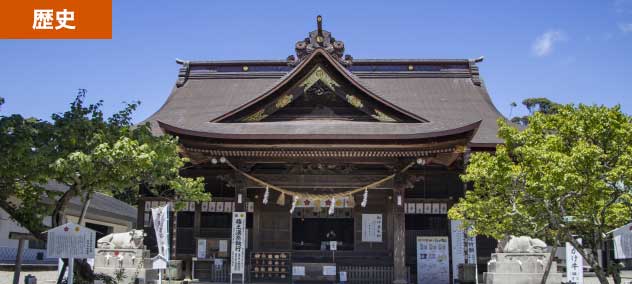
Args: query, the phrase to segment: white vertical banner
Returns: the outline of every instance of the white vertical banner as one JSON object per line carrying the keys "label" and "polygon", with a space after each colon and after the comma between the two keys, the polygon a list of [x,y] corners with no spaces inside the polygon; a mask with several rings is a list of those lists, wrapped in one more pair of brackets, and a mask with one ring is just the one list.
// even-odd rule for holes
{"label": "white vertical banner", "polygon": [[615,259],[625,259],[632,258],[632,223],[630,223],[618,228],[612,232],[613,236],[614,247],[614,251]]}
{"label": "white vertical banner", "polygon": [[458,264],[477,264],[476,245],[476,238],[467,235],[467,230],[461,229],[462,220],[451,220],[451,224],[452,262],[453,279],[456,280],[458,279]]}
{"label": "white vertical banner", "polygon": [[152,208],[152,216],[156,238],[157,245],[158,249],[158,255],[154,258],[153,265],[153,269],[166,269],[169,258],[169,232],[168,228],[169,220],[169,213],[168,204],[160,207]]}
{"label": "white vertical banner", "polygon": [[450,261],[449,256],[448,237],[433,237],[417,236],[416,242],[417,244],[417,284],[446,284],[450,283],[449,274],[449,265]]}
{"label": "white vertical banner", "polygon": [[451,240],[452,248],[451,246],[452,254],[452,265],[453,279],[456,280],[458,279],[458,266],[465,263],[465,238],[464,231],[460,228],[461,224],[461,220],[451,220]]}
{"label": "white vertical banner", "polygon": [[246,235],[246,212],[233,212],[232,227],[231,255],[231,274],[242,274],[242,277],[244,277],[245,247]]}
{"label": "white vertical banner", "polygon": [[[566,263],[567,279],[570,283],[579,284],[583,284],[583,262],[584,264],[583,258],[574,246],[570,243],[566,241]],[[577,241],[581,244],[582,240],[577,238]]]}

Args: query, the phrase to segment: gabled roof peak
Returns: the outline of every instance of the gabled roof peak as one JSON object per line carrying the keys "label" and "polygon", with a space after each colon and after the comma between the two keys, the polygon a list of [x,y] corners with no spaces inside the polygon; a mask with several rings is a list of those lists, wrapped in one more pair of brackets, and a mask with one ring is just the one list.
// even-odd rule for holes
{"label": "gabled roof peak", "polygon": [[297,65],[317,49],[322,49],[331,55],[341,63],[346,66],[350,66],[352,62],[352,57],[348,54],[344,56],[345,47],[343,42],[335,39],[330,32],[322,29],[322,16],[318,15],[316,19],[317,21],[317,29],[309,33],[307,37],[303,40],[299,41],[295,44],[295,50],[297,58],[293,55],[288,56],[287,61],[290,66],[295,66]]}

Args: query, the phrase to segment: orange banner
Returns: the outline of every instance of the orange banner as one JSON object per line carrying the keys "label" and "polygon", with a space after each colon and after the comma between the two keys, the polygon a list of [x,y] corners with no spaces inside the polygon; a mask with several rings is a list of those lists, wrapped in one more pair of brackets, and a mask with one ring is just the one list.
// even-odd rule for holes
{"label": "orange banner", "polygon": [[0,39],[112,39],[112,0],[0,0],[0,10],[2,14],[0,18]]}

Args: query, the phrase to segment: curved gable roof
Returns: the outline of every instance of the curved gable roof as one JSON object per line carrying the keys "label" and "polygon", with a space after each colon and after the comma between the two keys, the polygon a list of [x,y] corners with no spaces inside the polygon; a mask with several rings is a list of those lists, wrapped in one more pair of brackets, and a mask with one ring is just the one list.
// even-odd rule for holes
{"label": "curved gable roof", "polygon": [[[313,73],[319,71],[324,72],[327,78],[331,78],[327,71],[320,69],[323,63],[316,63],[317,58],[322,58],[329,67],[330,65],[336,74],[341,77],[346,82],[333,82],[330,84],[337,84],[346,83],[354,87],[363,95],[376,102],[381,108],[385,108],[390,112],[414,122],[426,122],[427,120],[411,112],[407,111],[392,103],[368,89],[351,73],[328,53],[321,49],[317,49],[292,70],[285,75],[276,85],[261,94],[247,103],[219,117],[212,120],[211,122],[227,122],[233,117],[243,117],[245,113],[251,113],[255,111],[253,107],[265,100],[269,100],[271,96],[281,96],[284,92],[293,93],[291,88],[301,84],[312,77]],[[370,111],[365,109],[360,109],[371,115]],[[331,88],[339,88],[335,86]]]}
{"label": "curved gable roof", "polygon": [[[254,134],[299,136],[322,134],[331,136],[342,135],[381,134],[388,135],[422,135],[465,128],[469,125],[480,124],[470,143],[476,145],[493,145],[503,142],[496,136],[497,128],[496,119],[505,119],[492,103],[484,84],[476,83],[471,66],[476,63],[466,60],[355,60],[354,69],[363,71],[351,72],[336,62],[332,64],[343,76],[364,92],[402,112],[410,114],[429,121],[422,123],[336,122],[328,121],[292,122],[221,123],[215,122],[257,103],[263,98],[272,94],[298,73],[301,66],[307,66],[308,59],[289,72],[275,71],[248,72],[244,71],[219,72],[211,69],[215,66],[247,66],[251,64],[264,64],[259,61],[219,62],[192,62],[185,68],[192,68],[186,82],[180,87],[174,87],[169,97],[163,106],[144,122],[150,122],[155,133],[160,134],[164,131],[158,122],[170,129],[179,129],[192,133],[204,133],[208,136],[240,136],[254,138]],[[415,71],[368,71],[373,64],[389,64],[406,67],[415,66]],[[441,66],[470,65],[469,69],[442,69]],[[323,56],[331,61],[327,54],[316,51],[310,56]],[[282,61],[265,64],[282,66]],[[432,68],[418,68],[432,65]]]}

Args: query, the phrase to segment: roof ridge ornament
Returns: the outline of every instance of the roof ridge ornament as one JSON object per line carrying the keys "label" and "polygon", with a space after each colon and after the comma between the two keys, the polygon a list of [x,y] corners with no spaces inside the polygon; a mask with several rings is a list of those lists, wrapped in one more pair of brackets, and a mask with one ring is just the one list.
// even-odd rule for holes
{"label": "roof ridge ornament", "polygon": [[293,55],[288,56],[287,61],[289,66],[296,66],[305,58],[319,48],[324,50],[338,60],[342,64],[345,66],[351,66],[353,58],[350,54],[344,55],[345,48],[343,41],[338,41],[333,37],[332,37],[330,32],[322,29],[322,15],[317,15],[317,29],[309,33],[309,36],[303,40],[296,43],[295,46],[296,57]]}

